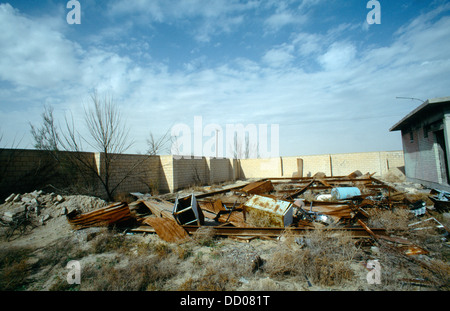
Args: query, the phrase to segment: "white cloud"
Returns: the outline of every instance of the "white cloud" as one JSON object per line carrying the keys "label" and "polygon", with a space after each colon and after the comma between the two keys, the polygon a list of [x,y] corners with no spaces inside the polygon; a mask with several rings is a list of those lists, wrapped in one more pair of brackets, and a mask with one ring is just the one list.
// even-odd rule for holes
{"label": "white cloud", "polygon": [[282,67],[287,65],[291,63],[294,58],[292,54],[295,48],[291,45],[283,45],[278,47],[277,47],[270,50],[265,53],[263,57],[263,61],[267,64],[272,67]]}
{"label": "white cloud", "polygon": [[208,42],[212,36],[228,32],[243,22],[243,13],[258,6],[258,1],[248,1],[244,3],[237,0],[180,0],[170,1],[162,0],[146,1],[142,0],[138,1],[118,0],[110,2],[109,9],[109,13],[112,17],[121,16],[133,17],[139,23],[147,25],[157,22],[160,23],[164,22],[169,24],[178,23],[183,26],[187,23],[196,25],[192,34],[195,39],[201,42]]}
{"label": "white cloud", "polygon": [[318,34],[304,33],[300,33],[295,36],[293,43],[296,47],[297,45],[298,53],[302,56],[308,56],[320,52],[324,43],[325,39],[322,35]]}
{"label": "white cloud", "polygon": [[[280,124],[281,137],[290,144],[283,145],[281,151],[292,155],[331,152],[360,151],[362,147],[373,150],[400,149],[401,143],[397,136],[388,132],[389,127],[410,110],[410,103],[395,102],[395,96],[410,96],[422,98],[448,95],[448,81],[450,47],[445,39],[450,37],[450,19],[445,17],[418,27],[403,27],[394,38],[394,43],[385,46],[361,48],[358,43],[339,36],[352,25],[343,25],[326,34],[302,33],[291,37],[289,42],[269,47],[258,62],[242,56],[226,63],[212,64],[200,58],[173,72],[154,60],[144,65],[136,63],[133,59],[99,47],[81,48],[53,28],[24,17],[8,6],[2,6],[0,24],[6,29],[14,29],[14,34],[27,39],[22,41],[1,32],[2,54],[0,61],[2,79],[18,85],[22,90],[4,89],[0,92],[0,101],[20,102],[23,106],[15,105],[20,112],[9,111],[2,106],[1,122],[3,132],[8,128],[10,138],[16,135],[17,124],[27,133],[27,121],[38,121],[42,102],[52,102],[60,115],[67,109],[82,112],[83,99],[93,87],[102,92],[111,91],[121,105],[121,110],[126,114],[134,136],[141,145],[137,147],[140,151],[145,150],[145,136],[149,131],[164,132],[177,122],[190,123],[195,115],[202,115],[205,123],[276,123]],[[297,64],[298,59],[320,63],[322,67],[310,72],[303,71]],[[220,10],[230,10],[219,5],[201,14],[210,18]],[[48,52],[53,58],[33,58],[33,50]],[[70,71],[74,67],[75,71],[68,84],[63,72]],[[14,54],[12,48],[15,44],[24,50],[23,55]],[[10,63],[19,66],[22,71],[14,72]],[[158,18],[165,19],[167,14],[162,10]],[[36,106],[27,107],[23,103],[32,101]]]}
{"label": "white cloud", "polygon": [[324,54],[319,56],[318,59],[319,63],[323,66],[325,70],[335,70],[345,68],[353,62],[355,58],[356,54],[356,50],[355,46],[350,43],[338,42],[334,42]]}
{"label": "white cloud", "polygon": [[274,14],[267,18],[265,22],[268,27],[272,30],[278,30],[284,26],[294,23],[296,23],[301,22],[299,18],[294,16],[292,13],[284,11],[285,12],[279,12]]}
{"label": "white cloud", "polygon": [[0,4],[0,44],[2,47],[0,50],[0,78],[18,85],[33,87],[50,87],[61,82],[68,82],[78,77],[78,63],[77,58],[81,50],[78,45],[68,40],[58,31],[51,27],[52,23],[46,24],[41,21],[40,23],[34,22],[22,15],[8,4]]}

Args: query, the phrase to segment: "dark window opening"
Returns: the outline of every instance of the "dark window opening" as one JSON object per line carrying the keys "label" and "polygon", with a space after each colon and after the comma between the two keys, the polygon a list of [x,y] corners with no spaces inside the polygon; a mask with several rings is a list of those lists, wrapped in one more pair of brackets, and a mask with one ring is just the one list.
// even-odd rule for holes
{"label": "dark window opening", "polygon": [[447,155],[446,144],[445,140],[444,131],[440,130],[435,132],[436,144],[437,142],[439,158],[441,174],[444,182],[448,184],[450,180],[449,172],[448,168]]}

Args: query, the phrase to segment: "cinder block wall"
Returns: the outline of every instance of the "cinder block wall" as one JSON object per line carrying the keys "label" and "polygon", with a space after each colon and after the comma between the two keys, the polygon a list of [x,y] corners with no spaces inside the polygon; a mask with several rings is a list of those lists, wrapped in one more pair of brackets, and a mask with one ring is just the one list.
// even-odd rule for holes
{"label": "cinder block wall", "polygon": [[[240,159],[240,178],[290,177],[293,177],[298,170],[302,171],[302,177],[312,176],[318,172],[322,172],[329,176],[345,176],[359,169],[363,173],[375,173],[375,176],[380,176],[386,173],[389,168],[400,167],[404,166],[403,151],[373,152],[356,153],[313,155],[294,157],[285,157],[266,159]],[[298,168],[298,159],[302,159],[302,168]]]}
{"label": "cinder block wall", "polygon": [[411,179],[427,181],[433,181],[437,183],[441,183],[443,179],[439,175],[440,168],[438,166],[438,156],[436,148],[434,148],[435,138],[432,132],[428,132],[428,137],[424,137],[423,127],[420,128],[413,131],[413,141],[411,141],[409,133],[402,133],[402,141],[405,152],[405,160],[408,164],[406,167],[406,176]]}
{"label": "cinder block wall", "polygon": [[214,184],[229,181],[236,180],[235,173],[235,169],[236,161],[228,159],[206,158],[206,163],[208,167],[209,173],[209,184]]}
{"label": "cinder block wall", "polygon": [[330,161],[330,155],[309,155],[307,156],[300,156],[299,158],[303,159],[303,177],[308,177],[312,176],[318,172],[322,172],[326,174],[328,176],[332,176],[332,168],[331,170],[332,161]]}
{"label": "cinder block wall", "polygon": [[[111,190],[118,185],[115,192],[118,193],[141,192],[146,193],[151,193],[160,188],[159,183],[161,178],[160,161],[158,156],[139,155],[127,154],[123,154],[119,155],[113,155],[110,171],[110,177],[109,181],[111,186]],[[104,153],[97,153],[95,157],[99,157],[101,175],[105,177],[104,158]]]}
{"label": "cinder block wall", "polygon": [[[199,185],[206,185],[239,179],[254,178],[283,177],[293,177],[298,170],[298,159],[302,159],[302,177],[312,176],[318,172],[322,172],[329,176],[340,176],[347,175],[356,170],[373,173],[379,176],[387,172],[388,168],[399,167],[404,167],[403,151],[393,151],[391,152],[375,152],[326,155],[313,155],[294,157],[282,157],[262,159],[244,159],[186,158],[179,159],[170,155],[164,156],[130,155],[132,154],[117,155],[112,164],[110,185],[113,187],[123,179],[125,179],[116,190],[116,193],[142,192],[159,193],[176,191],[183,188]],[[34,187],[41,187],[53,180],[36,182],[32,177],[44,169],[44,164],[51,160],[48,154],[42,151],[34,150],[22,150],[0,149],[0,175],[4,197],[14,192],[32,191]],[[99,172],[104,176],[104,155],[100,153],[82,153],[84,157],[96,165]],[[75,174],[67,170],[65,180],[69,181],[81,178]],[[97,190],[104,192],[98,180],[92,175],[92,180],[97,183]]]}
{"label": "cinder block wall", "polygon": [[178,159],[174,158],[173,163],[173,188],[175,191],[183,188],[202,185],[205,185],[209,183],[209,171],[208,166],[206,162],[206,158],[190,158],[184,158]]}
{"label": "cinder block wall", "polygon": [[[71,165],[68,157],[72,154],[68,152],[62,152],[58,155],[59,161],[55,159],[50,152],[37,150],[19,149],[0,149],[0,198],[3,198],[12,193],[21,193],[35,190],[37,188],[44,188],[48,191],[55,191],[60,187],[67,187],[72,181],[74,185],[82,180],[92,182],[97,182],[91,178],[87,178],[81,174]],[[94,163],[95,158],[93,153],[82,152],[78,155],[87,162]]]}
{"label": "cinder block wall", "polygon": [[281,158],[277,157],[278,158],[253,159],[240,159],[239,162],[240,167],[239,168],[239,178],[254,178],[277,177],[281,177],[282,172],[281,171]]}

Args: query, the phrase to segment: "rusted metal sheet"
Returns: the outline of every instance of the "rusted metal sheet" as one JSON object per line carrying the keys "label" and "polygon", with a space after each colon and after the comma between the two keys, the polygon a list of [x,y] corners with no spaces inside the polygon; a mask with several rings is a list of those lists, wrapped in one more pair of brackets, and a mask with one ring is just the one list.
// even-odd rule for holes
{"label": "rusted metal sheet", "polygon": [[357,220],[357,221],[364,229],[369,235],[375,239],[379,238],[378,237],[373,231],[373,230],[368,227],[367,224],[366,224],[360,219]]}
{"label": "rusted metal sheet", "polygon": [[293,221],[293,208],[291,202],[265,196],[255,195],[250,199],[244,203],[244,211],[249,214],[252,213],[258,214],[262,217],[269,217],[271,226],[275,226],[282,227],[289,226]]}
{"label": "rusted metal sheet", "polygon": [[84,213],[80,213],[76,211],[76,210],[66,215],[68,221],[73,228],[77,230],[90,227],[96,227],[107,226],[123,222],[129,220],[133,218],[131,214],[130,210],[126,202],[119,203],[115,203],[99,209],[90,212]]}
{"label": "rusted metal sheet", "polygon": [[243,192],[249,194],[260,194],[267,193],[274,190],[273,183],[269,180],[264,180],[266,181],[261,181],[252,183],[248,185],[243,188],[242,189]]}
{"label": "rusted metal sheet", "polygon": [[422,254],[426,254],[430,253],[426,250],[418,246],[414,245],[411,245],[407,246],[401,246],[400,248],[404,253],[405,255],[409,256]]}
{"label": "rusted metal sheet", "polygon": [[217,214],[221,211],[225,211],[226,209],[221,199],[218,199],[214,201],[197,201],[198,205],[202,210],[206,210],[206,211]]}
{"label": "rusted metal sheet", "polygon": [[[246,236],[269,237],[277,237],[281,235],[286,232],[286,227],[241,227],[219,226],[213,226],[215,235],[220,236]],[[368,232],[361,228],[342,228],[312,229],[308,226],[303,228],[295,227],[289,227],[289,232],[295,234],[304,235],[312,231],[310,230],[320,231],[320,230],[328,232],[349,232],[353,238],[366,238],[370,237]],[[182,226],[189,234],[193,234],[200,226]],[[379,228],[373,228],[372,231],[375,234],[386,234],[385,229]]]}
{"label": "rusted metal sheet", "polygon": [[142,222],[152,227],[161,239],[168,242],[181,242],[187,239],[189,235],[183,227],[177,224],[175,220],[167,218],[159,217],[155,216],[151,216],[147,218]]}
{"label": "rusted metal sheet", "polygon": [[171,218],[175,220],[173,217],[172,213],[173,207],[173,203],[164,200],[158,199],[148,199],[144,200],[139,200],[139,202],[141,202],[146,205],[153,215],[159,216],[167,218]]}
{"label": "rusted metal sheet", "polygon": [[229,223],[235,226],[236,227],[249,227],[249,226],[245,221],[245,217],[243,213],[242,209],[240,210],[230,211],[226,211],[219,213],[215,219],[217,221],[221,223]]}
{"label": "rusted metal sheet", "polygon": [[248,184],[243,184],[238,186],[227,188],[219,190],[206,193],[196,195],[197,200],[198,199],[213,196],[218,194],[222,194],[227,192],[239,190],[249,184],[247,183]]}
{"label": "rusted metal sheet", "polygon": [[295,191],[295,192],[289,195],[284,196],[283,198],[288,199],[292,199],[301,194],[305,192],[315,181],[316,180],[311,180],[309,183],[300,189]]}

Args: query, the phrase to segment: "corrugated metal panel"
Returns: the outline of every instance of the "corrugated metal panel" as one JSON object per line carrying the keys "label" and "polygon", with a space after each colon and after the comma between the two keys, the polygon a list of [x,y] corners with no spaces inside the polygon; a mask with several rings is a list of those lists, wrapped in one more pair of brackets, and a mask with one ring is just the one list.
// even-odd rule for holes
{"label": "corrugated metal panel", "polygon": [[90,212],[79,214],[76,210],[71,212],[67,216],[68,221],[74,229],[82,229],[90,227],[106,226],[125,221],[130,220],[132,217],[130,210],[126,202],[119,203],[115,203],[99,209]]}
{"label": "corrugated metal panel", "polygon": [[145,218],[144,223],[154,228],[159,237],[165,241],[170,242],[179,242],[184,240],[188,238],[189,234],[185,230],[184,228],[179,225],[172,219],[168,219],[160,217],[152,216]]}

